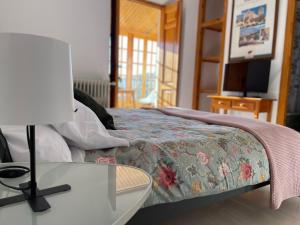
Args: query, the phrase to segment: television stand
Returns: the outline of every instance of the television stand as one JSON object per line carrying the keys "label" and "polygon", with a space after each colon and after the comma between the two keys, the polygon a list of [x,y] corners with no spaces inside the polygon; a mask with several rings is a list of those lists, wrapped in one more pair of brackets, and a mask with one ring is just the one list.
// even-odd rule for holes
{"label": "television stand", "polygon": [[272,115],[272,106],[274,99],[257,98],[249,97],[245,97],[223,96],[219,95],[221,96],[215,95],[217,96],[209,96],[207,97],[211,99],[211,112],[217,113],[222,109],[223,109],[225,114],[227,114],[228,110],[240,111],[249,112],[253,113],[253,118],[255,119],[259,119],[259,114],[262,113],[267,113],[267,121],[271,123]]}

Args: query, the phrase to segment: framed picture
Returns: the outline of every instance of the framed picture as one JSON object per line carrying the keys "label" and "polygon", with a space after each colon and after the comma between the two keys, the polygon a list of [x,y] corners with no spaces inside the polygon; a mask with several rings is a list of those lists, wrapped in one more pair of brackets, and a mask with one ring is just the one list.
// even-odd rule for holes
{"label": "framed picture", "polygon": [[262,58],[273,58],[274,54],[274,47],[276,40],[277,5],[277,0],[234,0],[233,7],[230,50],[229,62],[231,62]]}

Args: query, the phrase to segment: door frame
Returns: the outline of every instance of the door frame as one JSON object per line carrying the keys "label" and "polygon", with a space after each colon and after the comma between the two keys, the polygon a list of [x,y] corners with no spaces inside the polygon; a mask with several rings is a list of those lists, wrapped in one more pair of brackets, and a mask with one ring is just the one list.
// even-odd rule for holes
{"label": "door frame", "polygon": [[111,33],[110,40],[111,44],[110,49],[110,73],[111,71],[110,78],[110,82],[114,85],[111,85],[111,88],[110,107],[114,107],[117,105],[118,85],[117,87],[118,81],[118,60],[119,56],[118,52],[119,42],[119,18],[120,4],[120,0],[111,0]]}
{"label": "door frame", "polygon": [[284,47],[283,62],[282,66],[281,79],[279,96],[278,105],[277,123],[285,126],[286,120],[287,108],[289,92],[290,82],[291,78],[292,62],[293,55],[294,39],[295,30],[296,14],[296,9],[297,1],[295,0],[289,0],[288,3],[287,16],[286,27]]}
{"label": "door frame", "polygon": [[[118,62],[119,56],[118,52],[119,48],[119,37],[118,39],[120,32],[119,30],[120,0],[111,0],[111,46],[110,69],[111,72],[110,77],[110,82],[114,84],[111,87],[111,98],[110,106],[114,108],[117,104],[118,90]],[[180,40],[178,66],[178,74],[176,94],[176,105],[178,105],[179,97],[178,99],[179,89],[179,80],[181,79],[180,75],[181,67],[181,56],[182,34],[182,30],[180,27]],[[164,7],[164,5],[162,5],[155,3],[149,2],[145,0],[128,0],[130,1],[142,4],[151,7],[161,10],[161,14]],[[182,0],[177,0],[181,5],[182,5]],[[181,7],[181,12],[182,10],[182,6]],[[182,23],[181,26],[182,28]]]}

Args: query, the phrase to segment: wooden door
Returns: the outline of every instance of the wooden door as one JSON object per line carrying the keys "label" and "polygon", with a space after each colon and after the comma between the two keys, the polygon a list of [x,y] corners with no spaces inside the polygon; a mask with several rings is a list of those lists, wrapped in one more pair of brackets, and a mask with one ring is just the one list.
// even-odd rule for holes
{"label": "wooden door", "polygon": [[158,107],[176,106],[177,98],[177,88],[179,69],[179,61],[180,43],[181,23],[181,19],[182,1],[177,1],[176,3],[168,4],[162,8],[161,25],[160,37],[159,44],[160,53],[159,62],[159,68],[158,91]]}

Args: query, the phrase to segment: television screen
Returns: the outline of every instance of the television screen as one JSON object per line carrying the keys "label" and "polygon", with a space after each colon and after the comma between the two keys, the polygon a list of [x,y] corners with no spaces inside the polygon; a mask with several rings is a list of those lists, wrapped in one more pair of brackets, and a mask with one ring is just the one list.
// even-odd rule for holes
{"label": "television screen", "polygon": [[224,85],[223,89],[224,91],[249,92],[255,92],[266,93],[268,90],[269,78],[270,72],[271,60],[253,60],[251,61],[237,63],[227,64],[225,68],[225,72]]}
{"label": "television screen", "polygon": [[269,80],[270,70],[271,64],[271,60],[257,60],[249,62],[248,67],[248,71],[246,85],[246,91],[251,92],[259,92],[264,93],[268,92]]}
{"label": "television screen", "polygon": [[225,68],[224,88],[222,89],[225,91],[230,91],[243,92],[246,88],[246,83],[247,67],[247,63],[243,62],[245,63],[241,63],[227,64]]}

